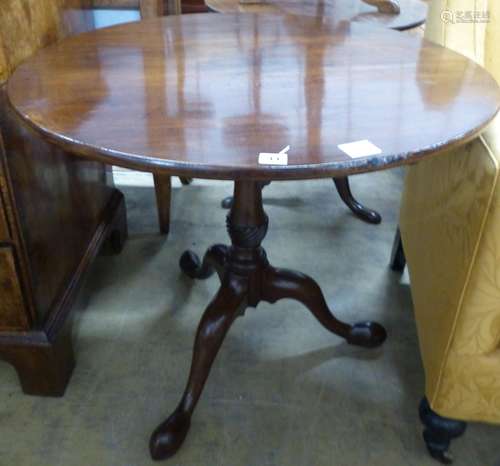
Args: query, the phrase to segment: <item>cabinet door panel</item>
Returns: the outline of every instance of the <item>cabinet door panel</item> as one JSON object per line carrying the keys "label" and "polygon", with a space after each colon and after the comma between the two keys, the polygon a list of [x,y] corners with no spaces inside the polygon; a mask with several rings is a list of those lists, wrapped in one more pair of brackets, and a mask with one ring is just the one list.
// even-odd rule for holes
{"label": "cabinet door panel", "polygon": [[[2,200],[2,194],[0,190],[0,241],[3,241],[9,239],[9,232],[6,217],[6,213],[4,204]],[[0,182],[1,184],[1,179]]]}
{"label": "cabinet door panel", "polygon": [[0,331],[12,331],[27,330],[29,327],[28,312],[21,288],[19,275],[14,253],[12,246],[0,244]]}

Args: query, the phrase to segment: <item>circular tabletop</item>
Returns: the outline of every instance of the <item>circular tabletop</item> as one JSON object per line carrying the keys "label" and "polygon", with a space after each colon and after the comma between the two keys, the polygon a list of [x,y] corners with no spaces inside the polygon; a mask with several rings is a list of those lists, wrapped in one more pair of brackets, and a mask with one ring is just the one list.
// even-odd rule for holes
{"label": "circular tabletop", "polygon": [[[161,18],[122,25],[76,36],[41,51],[18,68],[7,84],[8,99],[15,110],[47,139],[79,155],[135,169],[199,178],[272,180],[318,178],[373,171],[410,162],[473,138],[495,116],[499,106],[499,87],[485,70],[461,55],[414,36],[362,24],[280,15],[216,15],[208,13]],[[287,165],[259,163],[259,153],[276,153],[289,145]],[[368,140],[353,147],[344,144]]]}
{"label": "circular tabletop", "polygon": [[391,14],[379,12],[376,6],[370,5],[361,0],[267,0],[262,3],[242,3],[238,0],[205,0],[206,5],[212,10],[219,13],[271,13],[292,14],[300,16],[309,16],[330,17],[338,21],[343,20],[361,22],[398,30],[404,30],[413,28],[423,24],[426,20],[428,7],[423,0],[398,0],[400,7],[400,14]]}

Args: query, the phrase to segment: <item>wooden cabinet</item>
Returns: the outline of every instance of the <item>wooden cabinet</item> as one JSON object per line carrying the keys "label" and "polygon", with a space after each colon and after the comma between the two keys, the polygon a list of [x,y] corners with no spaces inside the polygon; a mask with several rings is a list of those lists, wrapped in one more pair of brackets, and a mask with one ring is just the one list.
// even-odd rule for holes
{"label": "wooden cabinet", "polygon": [[71,337],[71,309],[85,274],[100,249],[108,241],[110,250],[118,252],[126,236],[126,217],[123,196],[114,187],[107,168],[102,164],[78,158],[48,143],[18,118],[9,106],[2,83],[19,63],[38,49],[70,34],[92,29],[92,14],[87,8],[89,0],[2,0],[0,10],[0,358],[12,363],[18,374],[24,391],[31,394],[57,396],[63,394],[74,365]]}
{"label": "wooden cabinet", "polygon": [[112,249],[118,252],[126,236],[126,218],[123,196],[115,189],[104,165],[78,158],[46,142],[17,118],[5,102],[4,88],[0,88],[0,126],[4,142],[0,149],[0,177],[2,181],[0,241],[0,357],[12,363],[16,369],[25,393],[41,395],[62,395],[74,365],[71,337],[71,325],[70,312],[84,275],[108,237],[113,239]]}
{"label": "wooden cabinet", "polygon": [[6,102],[4,89],[0,87],[0,128],[4,142],[0,146],[0,177],[2,181],[0,219],[0,357],[15,365],[25,393],[41,395],[62,395],[74,365],[71,337],[71,309],[83,277],[102,246],[109,238],[113,238],[112,249],[118,252],[126,236],[126,218],[123,196],[115,189],[104,165],[78,158],[44,141],[10,110]]}

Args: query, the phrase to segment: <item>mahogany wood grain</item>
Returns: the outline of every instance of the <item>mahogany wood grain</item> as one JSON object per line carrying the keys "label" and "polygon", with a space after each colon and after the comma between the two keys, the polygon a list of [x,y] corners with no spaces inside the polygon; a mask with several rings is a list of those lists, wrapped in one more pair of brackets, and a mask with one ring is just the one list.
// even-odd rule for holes
{"label": "mahogany wood grain", "polygon": [[[127,167],[182,176],[223,179],[296,179],[345,176],[352,173],[373,171],[408,163],[471,139],[496,115],[499,102],[499,87],[487,72],[463,56],[417,37],[359,24],[277,15],[221,15],[199,14],[137,22],[81,35],[45,49],[19,67],[8,83],[8,95],[15,110],[47,139],[87,157]],[[352,159],[338,148],[338,144],[368,139],[381,149],[381,154]],[[278,150],[289,144],[288,166],[259,165],[258,153]],[[154,110],[147,107],[148,96],[164,94]]]}
{"label": "mahogany wood grain", "polygon": [[[24,331],[29,329],[30,322],[26,310],[26,305],[21,287],[20,276],[14,250],[12,246],[8,244],[0,242],[0,329],[7,329],[11,331]],[[24,312],[19,312],[19,309],[25,310]]]}
{"label": "mahogany wood grain", "polygon": [[390,2],[386,2],[380,5],[386,6],[392,12],[384,12],[362,0],[281,0],[249,1],[244,3],[239,0],[205,0],[207,6],[213,11],[221,13],[271,13],[290,14],[300,16],[313,16],[319,18],[332,18],[337,21],[353,21],[371,24],[398,30],[404,30],[419,26],[425,22],[428,8],[427,3],[421,0],[397,0],[401,11],[395,15],[392,11],[394,4]]}

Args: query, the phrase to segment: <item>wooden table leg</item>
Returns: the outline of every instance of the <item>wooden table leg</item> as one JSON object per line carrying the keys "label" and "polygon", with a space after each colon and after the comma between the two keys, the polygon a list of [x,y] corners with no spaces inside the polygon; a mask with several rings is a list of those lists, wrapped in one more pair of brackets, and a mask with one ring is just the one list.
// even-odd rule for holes
{"label": "wooden table leg", "polygon": [[[343,201],[356,216],[367,223],[375,224],[379,224],[382,219],[379,213],[372,209],[366,207],[354,198],[350,189],[349,181],[347,177],[342,177],[340,178],[333,178],[337,190],[339,195]],[[225,209],[230,209],[233,201],[233,196],[228,196],[221,201],[221,207]]]}
{"label": "wooden table leg", "polygon": [[180,266],[188,276],[196,278],[207,278],[215,269],[222,283],[219,290],[205,311],[197,330],[190,374],[184,393],[176,409],[154,432],[150,441],[150,451],[154,459],[166,459],[175,454],[182,444],[188,432],[192,415],[210,371],[212,364],[233,321],[249,307],[256,307],[260,301],[274,302],[281,299],[290,298],[301,302],[326,329],[343,338],[350,344],[372,348],[380,345],[386,340],[386,331],[381,325],[373,322],[366,322],[350,325],[337,319],[330,310],[319,286],[312,278],[297,272],[283,269],[277,269],[270,265],[261,243],[266,235],[268,227],[268,218],[263,209],[262,200],[262,183],[255,181],[235,181],[234,201],[227,219],[227,227],[232,243],[231,247],[217,245],[210,248],[201,262],[193,252],[187,251],[181,256]]}
{"label": "wooden table leg", "polygon": [[153,174],[154,184],[156,197],[158,216],[161,234],[168,234],[170,226],[171,189],[171,178],[169,175],[157,174]]}
{"label": "wooden table leg", "polygon": [[342,177],[338,178],[333,178],[338,193],[342,200],[357,217],[366,222],[373,224],[379,224],[381,221],[381,217],[379,213],[374,210],[368,208],[363,205],[354,198],[350,189],[349,180],[347,177]]}

